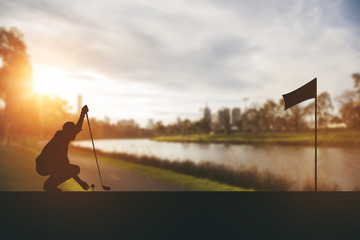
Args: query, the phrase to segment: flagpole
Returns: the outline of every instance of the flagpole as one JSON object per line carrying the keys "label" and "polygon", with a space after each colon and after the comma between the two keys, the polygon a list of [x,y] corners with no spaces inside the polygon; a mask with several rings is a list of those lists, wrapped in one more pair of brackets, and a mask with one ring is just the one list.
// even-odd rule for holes
{"label": "flagpole", "polygon": [[291,107],[304,101],[310,99],[315,98],[315,129],[315,192],[317,192],[317,78],[315,78],[306,84],[295,90],[286,94],[283,94],[284,104],[284,110],[286,110]]}
{"label": "flagpole", "polygon": [[317,192],[317,78],[315,81],[315,192]]}

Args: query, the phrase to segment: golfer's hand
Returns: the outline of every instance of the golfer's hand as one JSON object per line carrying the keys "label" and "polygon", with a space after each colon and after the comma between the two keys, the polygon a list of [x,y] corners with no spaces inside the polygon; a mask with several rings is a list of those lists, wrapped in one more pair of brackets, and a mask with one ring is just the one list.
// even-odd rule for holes
{"label": "golfer's hand", "polygon": [[83,106],[81,113],[83,115],[85,115],[89,110],[86,104],[85,106]]}
{"label": "golfer's hand", "polygon": [[80,185],[84,190],[88,190],[89,189],[89,185],[85,182],[84,181],[80,183]]}

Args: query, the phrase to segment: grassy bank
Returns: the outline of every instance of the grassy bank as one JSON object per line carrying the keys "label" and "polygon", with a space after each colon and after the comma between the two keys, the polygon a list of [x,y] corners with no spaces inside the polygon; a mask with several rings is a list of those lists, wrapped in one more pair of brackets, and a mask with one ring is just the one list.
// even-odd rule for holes
{"label": "grassy bank", "polygon": [[[234,186],[216,181],[206,178],[201,178],[194,176],[179,173],[169,170],[163,169],[159,167],[155,167],[148,164],[132,161],[127,158],[119,158],[119,156],[110,155],[97,150],[98,155],[100,160],[114,166],[149,177],[155,179],[180,186],[186,189],[196,191],[251,191],[252,189],[245,188],[237,186]],[[94,158],[92,149],[83,148],[77,147],[71,147],[71,151],[77,154],[85,156],[90,159]]]}
{"label": "grassy bank", "polygon": [[[314,146],[314,131],[308,131],[310,132],[296,133],[261,133],[257,134],[251,133],[237,133],[229,135],[221,134],[209,135],[203,134],[195,135],[173,136],[167,136],[157,137],[152,140],[158,141],[181,142],[212,143],[244,144],[270,144],[289,145],[310,146]],[[318,131],[318,146],[350,147],[360,147],[360,132],[352,131]]]}
{"label": "grassy bank", "polygon": [[[41,176],[35,171],[35,160],[40,151],[33,147],[37,144],[31,144],[32,142],[27,146],[24,146],[17,143],[14,143],[9,147],[0,144],[0,191],[43,191],[42,186],[47,177]],[[200,191],[244,191],[245,189],[224,184],[209,180],[172,172],[166,170],[123,161],[109,157],[101,157],[100,160],[108,163],[114,166],[144,175],[148,177],[156,179],[181,186],[186,189]],[[81,188],[72,178],[61,185],[60,188],[66,191],[82,191]],[[77,154],[85,155],[90,159],[94,158],[92,152],[83,151],[72,149]]]}
{"label": "grassy bank", "polygon": [[[125,160],[129,164],[135,164],[139,166],[143,166],[154,167],[158,172],[160,168],[172,172],[176,176],[175,174],[179,174],[190,177],[210,180],[227,185],[234,186],[243,189],[247,189],[279,191],[290,190],[293,183],[289,180],[280,178],[270,173],[260,174],[256,168],[246,169],[233,169],[220,164],[216,164],[208,162],[197,164],[191,161],[174,161],[159,159],[154,157],[140,156],[123,153],[109,153],[96,150],[101,157],[102,160],[107,161],[107,157],[111,159],[111,163],[115,159],[119,159],[118,164],[123,165]],[[72,147],[82,151],[87,151],[92,154],[92,149],[77,147]],[[157,178],[156,174],[151,177]],[[210,187],[208,190],[212,190]],[[181,186],[181,181],[179,183]]]}
{"label": "grassy bank", "polygon": [[0,144],[0,191],[41,191],[43,182],[42,178],[35,171],[35,159],[36,155],[31,151],[18,145],[14,145],[7,147]]}
{"label": "grassy bank", "polygon": [[[26,146],[13,142],[10,147],[5,146],[2,144],[0,144],[0,191],[43,191],[43,184],[47,177],[41,176],[36,172],[35,167],[35,160],[39,153],[39,151],[31,147]],[[78,184],[72,179],[59,186],[66,191],[75,191],[79,190]]]}

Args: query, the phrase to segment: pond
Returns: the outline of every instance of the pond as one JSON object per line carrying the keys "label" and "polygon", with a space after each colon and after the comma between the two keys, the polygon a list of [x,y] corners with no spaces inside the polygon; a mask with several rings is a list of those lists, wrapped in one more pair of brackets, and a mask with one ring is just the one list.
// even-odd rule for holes
{"label": "pond", "polygon": [[[256,168],[259,174],[263,174],[270,173],[282,178],[288,179],[294,183],[291,190],[301,190],[307,187],[314,185],[314,147],[284,146],[277,145],[219,144],[163,142],[154,141],[147,139],[108,139],[103,140],[95,140],[95,148],[107,152],[115,152],[132,154],[141,156],[144,155],[174,161],[180,161],[189,160],[196,163],[207,161],[219,164],[225,165],[230,168],[240,168],[245,169]],[[360,150],[356,148],[352,148],[318,147],[318,190],[342,190],[351,191],[360,189]],[[92,148],[91,141],[75,141],[73,145],[78,146]]]}

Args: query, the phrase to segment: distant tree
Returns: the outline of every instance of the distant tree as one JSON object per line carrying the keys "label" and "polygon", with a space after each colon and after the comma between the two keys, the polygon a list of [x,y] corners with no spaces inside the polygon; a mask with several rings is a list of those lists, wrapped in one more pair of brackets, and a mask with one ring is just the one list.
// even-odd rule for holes
{"label": "distant tree", "polygon": [[360,123],[359,125],[360,119],[360,74],[356,74],[358,73],[352,75],[352,76],[354,80],[354,90],[346,90],[339,96],[335,99],[340,103],[340,110],[339,110],[341,117],[342,121],[346,124],[347,128],[352,129],[360,129]]}
{"label": "distant tree", "polygon": [[243,132],[243,123],[241,117],[240,116],[240,120],[237,121],[235,125],[237,128],[239,132]]}
{"label": "distant tree", "polygon": [[[288,124],[286,120],[290,118],[290,115],[288,111],[284,111],[284,102],[282,98],[277,102],[278,103],[274,102],[276,106],[274,106],[275,110],[274,115],[275,113],[274,118],[272,121],[273,126],[273,130],[277,132],[286,131],[290,128],[289,127]],[[272,105],[271,103],[270,107]]]}
{"label": "distant tree", "polygon": [[222,132],[222,128],[218,119],[218,117],[217,115],[215,121],[212,121],[211,127],[211,131],[214,133],[218,133]]}
{"label": "distant tree", "polygon": [[[323,92],[317,96],[317,115],[319,127],[324,128],[326,128],[330,122],[332,118],[332,112],[334,108],[332,102],[330,95],[328,92]],[[308,114],[314,115],[315,106],[314,102],[306,106],[305,112],[306,110]]]}
{"label": "distant tree", "polygon": [[77,121],[77,116],[69,114],[68,112],[70,108],[67,102],[63,100],[58,97],[51,97],[47,95],[35,95],[37,99],[36,104],[32,104],[32,112],[27,113],[27,117],[34,115],[38,116],[38,118],[32,121],[39,121],[32,126],[37,126],[38,130],[39,130],[37,134],[48,136],[53,135],[55,129],[60,129],[65,122],[70,120]]}
{"label": "distant tree", "polygon": [[259,122],[258,127],[259,125],[259,130],[263,132],[271,131],[275,131],[276,129],[276,124],[277,116],[278,118],[281,114],[282,110],[280,105],[276,104],[273,100],[267,100],[261,108],[260,107],[259,114]]}
{"label": "distant tree", "polygon": [[260,131],[259,122],[260,116],[259,111],[255,108],[250,108],[246,109],[241,118],[242,128],[244,132],[250,132],[257,133]]}
{"label": "distant tree", "polygon": [[356,73],[352,74],[352,76],[354,80],[354,87],[356,91],[356,92],[360,94],[360,75],[359,73]]}
{"label": "distant tree", "polygon": [[180,126],[176,123],[174,124],[170,124],[166,126],[166,134],[169,135],[179,135],[181,132]]}
{"label": "distant tree", "polygon": [[199,122],[200,129],[200,133],[204,133],[206,134],[210,133],[211,129],[211,122],[208,121],[208,119],[202,118]]}
{"label": "distant tree", "polygon": [[335,124],[339,124],[343,123],[342,119],[338,116],[333,116],[330,122],[331,123]]}
{"label": "distant tree", "polygon": [[305,120],[305,116],[309,114],[308,108],[305,107],[305,108],[301,106],[298,104],[288,109],[290,113],[290,116],[288,120],[288,126],[290,126],[290,130],[297,132],[299,132],[308,128],[308,126]]}
{"label": "distant tree", "polygon": [[156,121],[155,128],[155,132],[157,136],[161,136],[165,135],[166,131],[166,129],[162,122],[163,121],[158,121],[157,123]]}
{"label": "distant tree", "polygon": [[29,60],[29,56],[26,51],[26,46],[23,40],[23,34],[15,28],[7,30],[1,26],[0,31],[0,56],[1,60],[0,73],[0,94],[7,105],[4,111],[4,118],[7,123],[8,137],[7,142],[9,146],[12,133],[14,133],[12,125],[16,125],[18,130],[23,128],[24,123],[22,120],[23,112],[29,107],[28,100],[31,99],[32,73],[32,69]]}
{"label": "distant tree", "polygon": [[279,131],[291,131],[300,132],[300,131],[308,129],[308,125],[306,120],[306,116],[310,114],[310,107],[306,106],[305,108],[298,104],[284,111],[284,105],[285,107],[284,100],[280,98],[279,103],[279,114],[276,118],[275,124],[275,128]]}
{"label": "distant tree", "polygon": [[332,116],[332,112],[334,108],[332,102],[330,95],[328,92],[324,92],[320,94],[317,99],[317,105],[319,127],[327,127],[331,120]]}
{"label": "distant tree", "polygon": [[113,132],[109,132],[106,134],[107,136],[114,135],[114,137],[137,137],[140,133],[140,128],[138,124],[132,119],[124,119],[116,122],[115,130],[111,130],[111,128],[108,130]]}
{"label": "distant tree", "polygon": [[190,120],[188,119],[184,119],[186,120],[181,121],[181,134],[183,135],[187,135],[192,133],[192,125]]}

